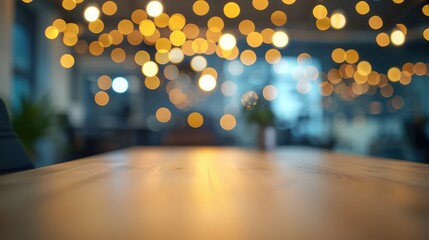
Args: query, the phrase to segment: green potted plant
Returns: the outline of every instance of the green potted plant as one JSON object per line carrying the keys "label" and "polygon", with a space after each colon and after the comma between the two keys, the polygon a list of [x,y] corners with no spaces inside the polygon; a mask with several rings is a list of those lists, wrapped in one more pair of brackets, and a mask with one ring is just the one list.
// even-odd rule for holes
{"label": "green potted plant", "polygon": [[[264,150],[271,150],[275,148],[276,144],[276,132],[274,126],[275,121],[275,117],[270,105],[267,101],[261,100],[258,97],[257,93],[252,92],[253,100],[246,102],[252,104],[243,104],[246,119],[250,123],[256,124],[258,127],[257,144],[259,149]],[[247,100],[251,99],[251,97],[247,96]]]}
{"label": "green potted plant", "polygon": [[52,126],[54,122],[54,110],[52,106],[48,97],[44,97],[39,99],[34,99],[29,96],[22,96],[19,102],[19,105],[12,110],[12,125],[16,133],[20,139],[24,146],[24,147],[32,160],[36,157],[36,142],[46,135]]}

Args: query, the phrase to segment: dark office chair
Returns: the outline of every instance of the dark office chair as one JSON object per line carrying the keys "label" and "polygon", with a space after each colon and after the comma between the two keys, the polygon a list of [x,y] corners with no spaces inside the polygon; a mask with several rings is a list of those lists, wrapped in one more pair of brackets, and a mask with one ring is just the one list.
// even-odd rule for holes
{"label": "dark office chair", "polygon": [[0,97],[0,172],[10,172],[30,169],[33,168],[33,165],[25,151],[23,146],[16,134],[13,130],[9,121],[7,110],[5,105],[2,99]]}

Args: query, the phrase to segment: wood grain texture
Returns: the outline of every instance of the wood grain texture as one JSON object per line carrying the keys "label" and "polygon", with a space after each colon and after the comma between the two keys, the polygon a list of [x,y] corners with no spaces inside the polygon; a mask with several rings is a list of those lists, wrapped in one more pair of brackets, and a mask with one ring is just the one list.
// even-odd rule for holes
{"label": "wood grain texture", "polygon": [[82,240],[113,239],[348,239],[429,239],[429,167],[425,165],[399,161],[342,155],[306,148],[282,148],[272,152],[259,152],[254,150],[234,148],[197,147],[193,148],[135,148],[0,177],[0,239]]}

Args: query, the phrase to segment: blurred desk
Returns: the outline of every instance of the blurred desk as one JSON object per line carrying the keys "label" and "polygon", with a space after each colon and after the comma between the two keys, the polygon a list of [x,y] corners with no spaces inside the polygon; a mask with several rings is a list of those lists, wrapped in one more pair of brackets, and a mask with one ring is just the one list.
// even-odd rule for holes
{"label": "blurred desk", "polygon": [[281,148],[273,152],[259,152],[255,150],[235,148],[195,147],[191,148],[133,148],[29,171],[7,175],[0,177],[0,239],[86,240],[105,239],[277,239],[429,239],[429,166],[407,162],[342,155],[306,148]]}

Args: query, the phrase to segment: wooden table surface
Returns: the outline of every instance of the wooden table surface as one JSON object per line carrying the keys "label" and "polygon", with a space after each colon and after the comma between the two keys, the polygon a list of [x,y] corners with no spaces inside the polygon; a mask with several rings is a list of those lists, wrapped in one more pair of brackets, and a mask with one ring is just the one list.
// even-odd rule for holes
{"label": "wooden table surface", "polygon": [[235,148],[197,147],[193,148],[133,148],[29,171],[0,176],[0,240],[38,239],[42,240],[179,239],[247,239],[429,239],[429,166],[420,164],[399,161],[342,155],[306,148],[282,148],[272,152],[259,152],[254,150]]}

